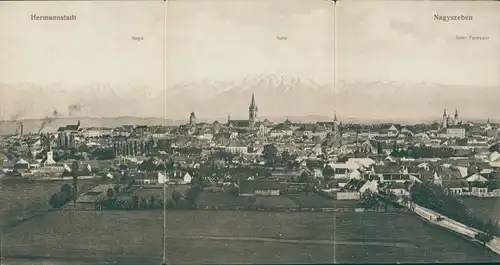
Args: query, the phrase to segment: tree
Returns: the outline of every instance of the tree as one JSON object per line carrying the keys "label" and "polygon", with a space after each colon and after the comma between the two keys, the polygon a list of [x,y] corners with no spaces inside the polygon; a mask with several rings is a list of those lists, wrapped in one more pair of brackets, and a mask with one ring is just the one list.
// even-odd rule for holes
{"label": "tree", "polygon": [[377,141],[377,154],[382,154],[384,153],[381,142],[379,141]]}
{"label": "tree", "polygon": [[322,171],[323,176],[328,179],[334,177],[335,173],[333,168],[330,166],[328,165],[324,167]]}
{"label": "tree", "polygon": [[201,187],[198,183],[197,185],[193,185],[190,189],[187,190],[186,195],[186,200],[188,204],[188,206],[192,207],[196,204],[197,200],[198,199],[201,192]]}
{"label": "tree", "polygon": [[176,190],[174,190],[172,196],[171,196],[173,201],[177,204],[180,200],[182,197],[181,193]]}
{"label": "tree", "polygon": [[297,155],[293,154],[295,155],[290,154],[290,152],[286,150],[281,153],[281,160],[284,162],[288,162],[297,158]]}
{"label": "tree", "polygon": [[67,195],[71,197],[72,191],[72,187],[68,184],[64,184],[65,185],[62,185],[60,190],[62,193],[69,194]]}
{"label": "tree", "polygon": [[480,242],[486,247],[486,244],[492,241],[494,237],[490,234],[482,232],[479,232],[475,234],[474,239],[478,240]]}
{"label": "tree", "polygon": [[137,195],[134,195],[132,198],[132,208],[136,209],[139,208],[139,199]]}
{"label": "tree", "polygon": [[54,193],[49,200],[49,204],[54,208],[59,208],[61,207],[70,201],[71,197],[71,196],[66,193],[62,192],[56,192],[58,193]]}
{"label": "tree", "polygon": [[253,196],[252,196],[248,198],[248,202],[250,203],[249,207],[250,207],[256,202],[256,198]]}
{"label": "tree", "polygon": [[115,191],[111,188],[110,187],[107,191],[107,196],[110,200],[111,199],[115,196]]}
{"label": "tree", "polygon": [[309,181],[309,177],[308,175],[304,170],[299,177],[298,180],[298,182],[303,183],[308,183]]}
{"label": "tree", "polygon": [[157,166],[154,162],[153,159],[148,159],[139,164],[138,169],[142,171],[155,171],[157,170]]}
{"label": "tree", "polygon": [[392,202],[396,202],[398,198],[394,192],[390,191],[388,191],[387,196],[388,194],[387,199]]}
{"label": "tree", "polygon": [[272,144],[269,144],[264,146],[264,149],[262,153],[263,154],[263,158],[269,163],[274,164],[274,163],[276,160],[278,152],[277,148]]}
{"label": "tree", "polygon": [[158,200],[157,201],[156,195],[152,194],[154,195],[151,195],[150,199],[150,203],[151,207],[155,207]]}
{"label": "tree", "polygon": [[377,195],[370,190],[369,189],[365,191],[361,196],[363,206],[367,209],[374,209],[378,207],[379,205],[379,203]]}

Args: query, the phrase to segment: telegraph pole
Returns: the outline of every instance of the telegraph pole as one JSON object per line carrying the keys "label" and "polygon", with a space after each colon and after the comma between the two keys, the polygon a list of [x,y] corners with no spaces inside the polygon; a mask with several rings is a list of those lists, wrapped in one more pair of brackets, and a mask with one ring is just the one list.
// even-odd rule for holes
{"label": "telegraph pole", "polygon": [[166,265],[167,264],[166,255],[166,213],[167,195],[166,197],[167,191],[167,177],[166,172],[165,170],[165,175],[163,178],[163,223],[163,254],[162,265]]}
{"label": "telegraph pole", "polygon": [[73,196],[74,210],[76,207],[77,196],[78,188],[78,172],[79,166],[78,161],[74,161],[72,164],[73,182]]}

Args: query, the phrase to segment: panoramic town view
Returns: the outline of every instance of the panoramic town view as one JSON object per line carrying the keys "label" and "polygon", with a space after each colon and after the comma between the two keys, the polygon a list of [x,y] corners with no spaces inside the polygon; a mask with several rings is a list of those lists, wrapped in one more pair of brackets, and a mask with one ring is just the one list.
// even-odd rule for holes
{"label": "panoramic town view", "polygon": [[[498,110],[500,63],[492,52],[499,46],[498,9],[486,2],[469,3],[431,2],[426,5],[390,1],[352,2],[313,0],[261,1],[169,1],[167,17],[163,1],[94,2],[59,4],[55,2],[31,3],[41,17],[46,9],[74,15],[83,23],[67,25],[44,21],[21,21],[18,17],[32,15],[17,3],[5,4],[0,11],[0,21],[14,22],[19,28],[0,31],[0,40],[10,40],[0,53],[11,59],[8,66],[0,62],[0,264],[228,264],[423,263],[500,262],[500,117]],[[468,9],[474,21],[435,21],[432,15],[454,13]],[[489,37],[489,41],[458,41],[455,35],[472,33]],[[26,36],[36,36],[37,46],[26,45],[34,41]]]}
{"label": "panoramic town view", "polygon": [[[458,110],[445,110],[436,116],[436,122],[427,124],[363,124],[345,123],[336,115],[331,121],[303,123],[286,120],[275,122],[259,118],[258,98],[249,98],[248,119],[207,122],[198,121],[195,112],[188,114],[184,125],[124,125],[111,128],[86,127],[79,122],[60,127],[51,133],[24,132],[22,120],[18,121],[16,133],[2,136],[2,250],[4,259],[50,260],[50,258],[82,262],[111,261],[159,264],[162,252],[163,210],[166,209],[166,254],[172,264],[253,262],[258,263],[300,263],[350,262],[361,263],[493,261],[498,259],[498,204],[500,200],[500,152],[499,145],[500,125],[489,120],[475,122],[462,119]],[[205,253],[203,257],[188,253]]]}

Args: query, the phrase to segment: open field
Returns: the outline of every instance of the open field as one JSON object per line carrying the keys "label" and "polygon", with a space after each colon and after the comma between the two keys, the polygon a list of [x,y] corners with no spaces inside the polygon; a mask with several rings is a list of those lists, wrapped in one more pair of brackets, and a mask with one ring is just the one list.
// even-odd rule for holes
{"label": "open field", "polygon": [[496,221],[500,222],[500,198],[491,198],[469,197],[463,197],[462,199],[467,207],[477,216],[481,218],[488,219],[492,219]]}
{"label": "open field", "polygon": [[[160,196],[158,197],[163,198],[163,185],[158,185],[150,186],[146,185],[141,189],[137,190],[134,194],[138,196],[141,197]],[[187,191],[190,187],[189,185],[168,185],[167,188],[166,194],[168,198],[171,198],[172,194],[173,194],[174,190],[179,192],[183,195],[185,195]]]}
{"label": "open field", "polygon": [[307,208],[311,207],[312,208],[316,207],[317,208],[355,208],[362,207],[360,201],[356,200],[334,200],[325,198],[318,194],[311,195],[289,195],[289,197],[301,207]]}
{"label": "open field", "polygon": [[218,206],[225,206],[234,207],[238,206],[247,207],[251,205],[257,206],[270,207],[296,207],[298,206],[295,202],[291,200],[286,196],[255,196],[256,201],[252,204],[249,200],[249,197],[245,197],[235,196],[229,194],[225,192],[219,192],[215,193],[211,192],[202,192],[198,201],[199,206],[202,207],[209,206],[207,207]]}
{"label": "open field", "polygon": [[[72,185],[72,181],[51,181],[49,182],[24,182],[20,183],[10,182],[0,182],[0,220],[2,221],[2,225],[6,225],[10,223],[24,218],[35,212],[45,211],[49,209],[49,200],[52,195],[60,190],[61,186],[66,183]],[[92,186],[93,180],[79,180],[79,190],[87,189]]]}
{"label": "open field", "polygon": [[[445,262],[496,261],[500,260],[497,256],[437,227],[430,226],[411,214],[391,213],[338,213],[334,214],[316,213],[284,213],[213,211],[168,211],[167,227],[168,260],[173,264],[195,264],[210,263],[214,264],[237,263],[328,263],[335,261],[341,263],[394,262]],[[53,264],[81,264],[107,261],[122,264],[160,264],[162,249],[162,211],[105,211],[98,212],[54,212],[36,218],[3,232],[3,252],[5,260],[20,260],[32,265],[34,260],[48,260]]]}
{"label": "open field", "polygon": [[232,206],[230,207],[242,206],[246,207],[250,205],[250,202],[248,201],[248,197],[244,197],[234,196],[229,194],[225,192],[211,192],[203,191],[200,195],[198,202],[198,206],[202,207],[209,206],[207,207],[218,206]]}

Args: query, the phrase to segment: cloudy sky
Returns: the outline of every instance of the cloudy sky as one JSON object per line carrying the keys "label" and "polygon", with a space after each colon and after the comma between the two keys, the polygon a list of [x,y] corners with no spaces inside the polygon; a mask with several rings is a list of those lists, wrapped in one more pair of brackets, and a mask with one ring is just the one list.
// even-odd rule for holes
{"label": "cloudy sky", "polygon": [[[240,0],[230,1],[215,0],[209,1],[199,0],[195,1],[172,1],[167,4],[167,55],[168,61],[167,70],[169,83],[174,84],[187,81],[197,81],[207,78],[221,80],[241,80],[245,77],[257,73],[273,73],[311,78],[320,83],[332,82],[333,68],[333,3],[322,0],[306,0],[244,1]],[[277,40],[278,36],[285,36],[288,40]]]}
{"label": "cloudy sky", "polygon": [[[161,90],[163,81],[164,13],[163,4],[158,1],[134,1],[129,2],[113,1],[103,2],[99,1],[37,2],[16,2],[0,2],[0,53],[2,60],[0,64],[0,82],[5,83],[28,82],[38,84],[64,83],[75,84],[98,83],[110,84],[131,82],[157,86]],[[31,21],[31,14],[44,15],[77,15],[77,21]],[[141,36],[145,39],[140,42],[132,41],[132,36]]]}
{"label": "cloudy sky", "polygon": [[[337,18],[337,71],[338,78],[350,81],[385,81],[438,83],[448,85],[500,86],[500,5],[496,2],[465,2],[377,1],[340,1],[336,12]],[[473,15],[473,21],[457,21],[445,22],[433,20],[434,14],[444,15]],[[487,41],[456,40],[457,35],[490,37]]]}

